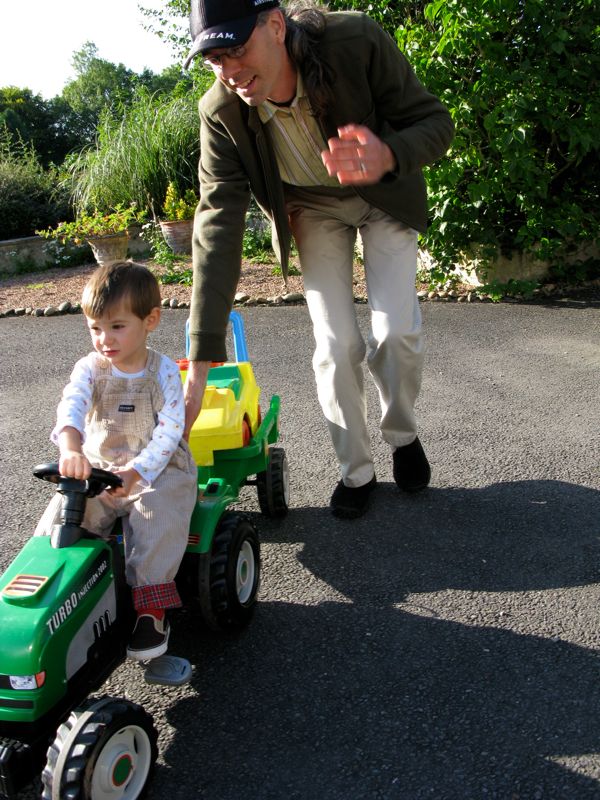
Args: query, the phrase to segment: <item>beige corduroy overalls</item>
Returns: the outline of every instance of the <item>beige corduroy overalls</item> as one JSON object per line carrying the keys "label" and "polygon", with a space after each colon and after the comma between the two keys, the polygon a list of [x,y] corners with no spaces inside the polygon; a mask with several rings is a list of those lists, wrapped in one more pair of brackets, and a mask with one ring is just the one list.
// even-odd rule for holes
{"label": "beige corduroy overalls", "polygon": [[[124,498],[115,498],[106,492],[87,501],[83,524],[86,529],[105,537],[109,535],[117,517],[122,517],[125,547],[126,579],[134,591],[134,605],[138,611],[146,607],[168,608],[181,605],[174,580],[187,545],[190,520],[197,498],[197,469],[186,442],[182,440],[165,468],[149,487],[137,484],[132,494]],[[158,379],[160,355],[149,348],[145,376],[131,379],[113,376],[111,363],[98,357],[96,364],[91,408],[86,421],[86,435],[83,450],[92,465],[108,470],[125,466],[147,446],[157,425],[158,413],[164,405],[164,397]],[[56,494],[36,528],[36,535],[49,535],[60,511],[60,496]]]}

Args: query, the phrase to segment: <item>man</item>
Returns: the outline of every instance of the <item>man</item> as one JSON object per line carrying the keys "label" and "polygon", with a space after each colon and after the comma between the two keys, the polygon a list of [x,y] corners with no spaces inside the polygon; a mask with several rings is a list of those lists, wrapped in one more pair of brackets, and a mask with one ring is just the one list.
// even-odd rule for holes
{"label": "man", "polygon": [[[193,45],[185,66],[200,54],[218,78],[200,102],[201,136],[201,198],[196,215],[193,250],[194,278],[190,326],[191,362],[186,392],[188,430],[200,410],[209,362],[225,358],[225,331],[240,272],[242,241],[250,190],[273,223],[273,243],[286,276],[291,234],[295,238],[316,345],[313,361],[318,392],[342,474],[331,498],[331,510],[337,517],[354,518],[364,513],[376,483],[367,427],[362,365],[364,357],[378,389],[382,409],[381,434],[393,449],[393,475],[400,489],[413,493],[428,486],[431,470],[417,434],[414,406],[420,388],[423,354],[420,314],[415,290],[417,233],[426,227],[426,189],[420,169],[445,154],[454,132],[447,108],[425,90],[391,38],[367,16],[357,12],[329,13],[305,2],[281,8],[278,0],[192,0],[190,23]],[[354,245],[357,231],[361,234],[371,316],[371,332],[367,348],[357,325],[352,289]]]}

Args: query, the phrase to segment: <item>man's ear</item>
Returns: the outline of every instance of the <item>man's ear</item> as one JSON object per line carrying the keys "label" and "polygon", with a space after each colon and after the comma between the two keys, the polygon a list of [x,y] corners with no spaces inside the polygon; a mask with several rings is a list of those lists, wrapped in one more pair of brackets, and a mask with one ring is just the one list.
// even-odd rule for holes
{"label": "man's ear", "polygon": [[279,9],[273,9],[271,14],[269,14],[268,23],[271,24],[278,42],[284,42],[286,34],[286,26],[285,17]]}
{"label": "man's ear", "polygon": [[146,329],[148,332],[153,331],[156,329],[160,321],[161,315],[161,307],[154,307],[145,319]]}

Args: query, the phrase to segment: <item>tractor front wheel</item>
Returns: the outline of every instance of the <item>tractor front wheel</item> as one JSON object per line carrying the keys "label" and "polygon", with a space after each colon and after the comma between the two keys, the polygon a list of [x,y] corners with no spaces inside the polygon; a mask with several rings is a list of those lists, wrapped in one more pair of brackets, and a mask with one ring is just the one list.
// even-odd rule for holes
{"label": "tractor front wheel", "polygon": [[89,703],[71,713],[67,721],[58,728],[56,739],[48,750],[47,763],[42,775],[43,791],[41,800],[68,800],[73,797],[82,800],[136,800],[142,797],[147,787],[149,777],[157,757],[157,733],[150,715],[140,706],[129,701],[105,698]]}

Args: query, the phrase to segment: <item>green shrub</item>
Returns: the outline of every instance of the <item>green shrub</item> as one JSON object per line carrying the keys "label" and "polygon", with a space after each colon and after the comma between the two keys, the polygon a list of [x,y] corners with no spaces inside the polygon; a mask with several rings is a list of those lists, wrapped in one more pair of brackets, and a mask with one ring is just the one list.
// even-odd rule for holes
{"label": "green shrub", "polygon": [[273,252],[271,248],[271,233],[269,228],[255,228],[248,225],[244,232],[242,251],[242,257],[246,260],[256,262],[271,261],[273,258]]}
{"label": "green shrub", "polygon": [[162,275],[158,275],[157,278],[161,284],[167,285],[170,284],[174,284],[188,286],[192,286],[193,282],[193,271],[191,268],[182,266],[183,259],[179,258],[180,264],[173,263],[169,265],[167,270]]}
{"label": "green shrub", "polygon": [[564,266],[563,256],[600,237],[599,198],[600,176],[598,78],[600,74],[600,6],[593,0],[527,0],[434,0],[396,32],[397,40],[426,86],[447,104],[455,120],[457,133],[450,154],[426,172],[432,201],[433,221],[424,243],[443,268],[449,268],[472,243],[483,245],[488,255],[495,253],[529,252]]}
{"label": "green shrub", "polygon": [[[153,261],[160,265],[169,267],[169,271],[177,271],[177,265],[181,263],[186,263],[189,259],[185,256],[174,253],[167,243],[163,235],[159,222],[154,219],[143,224],[140,236],[149,246]],[[159,278],[163,282],[178,282],[174,280],[169,281]]]}
{"label": "green shrub", "polygon": [[37,228],[53,225],[68,215],[68,205],[65,193],[57,189],[57,177],[54,169],[44,170],[40,164],[32,145],[25,145],[21,141],[12,139],[4,127],[0,125],[0,240],[32,236]]}
{"label": "green shrub", "polygon": [[168,185],[165,198],[163,204],[163,218],[168,221],[189,220],[193,219],[198,202],[198,198],[193,189],[189,189],[183,193],[180,193],[175,183],[171,181]]}
{"label": "green shrub", "polygon": [[142,224],[145,220],[145,211],[139,212],[134,204],[127,207],[118,204],[107,212],[94,211],[89,213],[83,212],[71,221],[63,221],[54,228],[36,231],[39,235],[49,239],[54,239],[64,242],[72,242],[79,244],[94,238],[126,232],[133,224]]}

